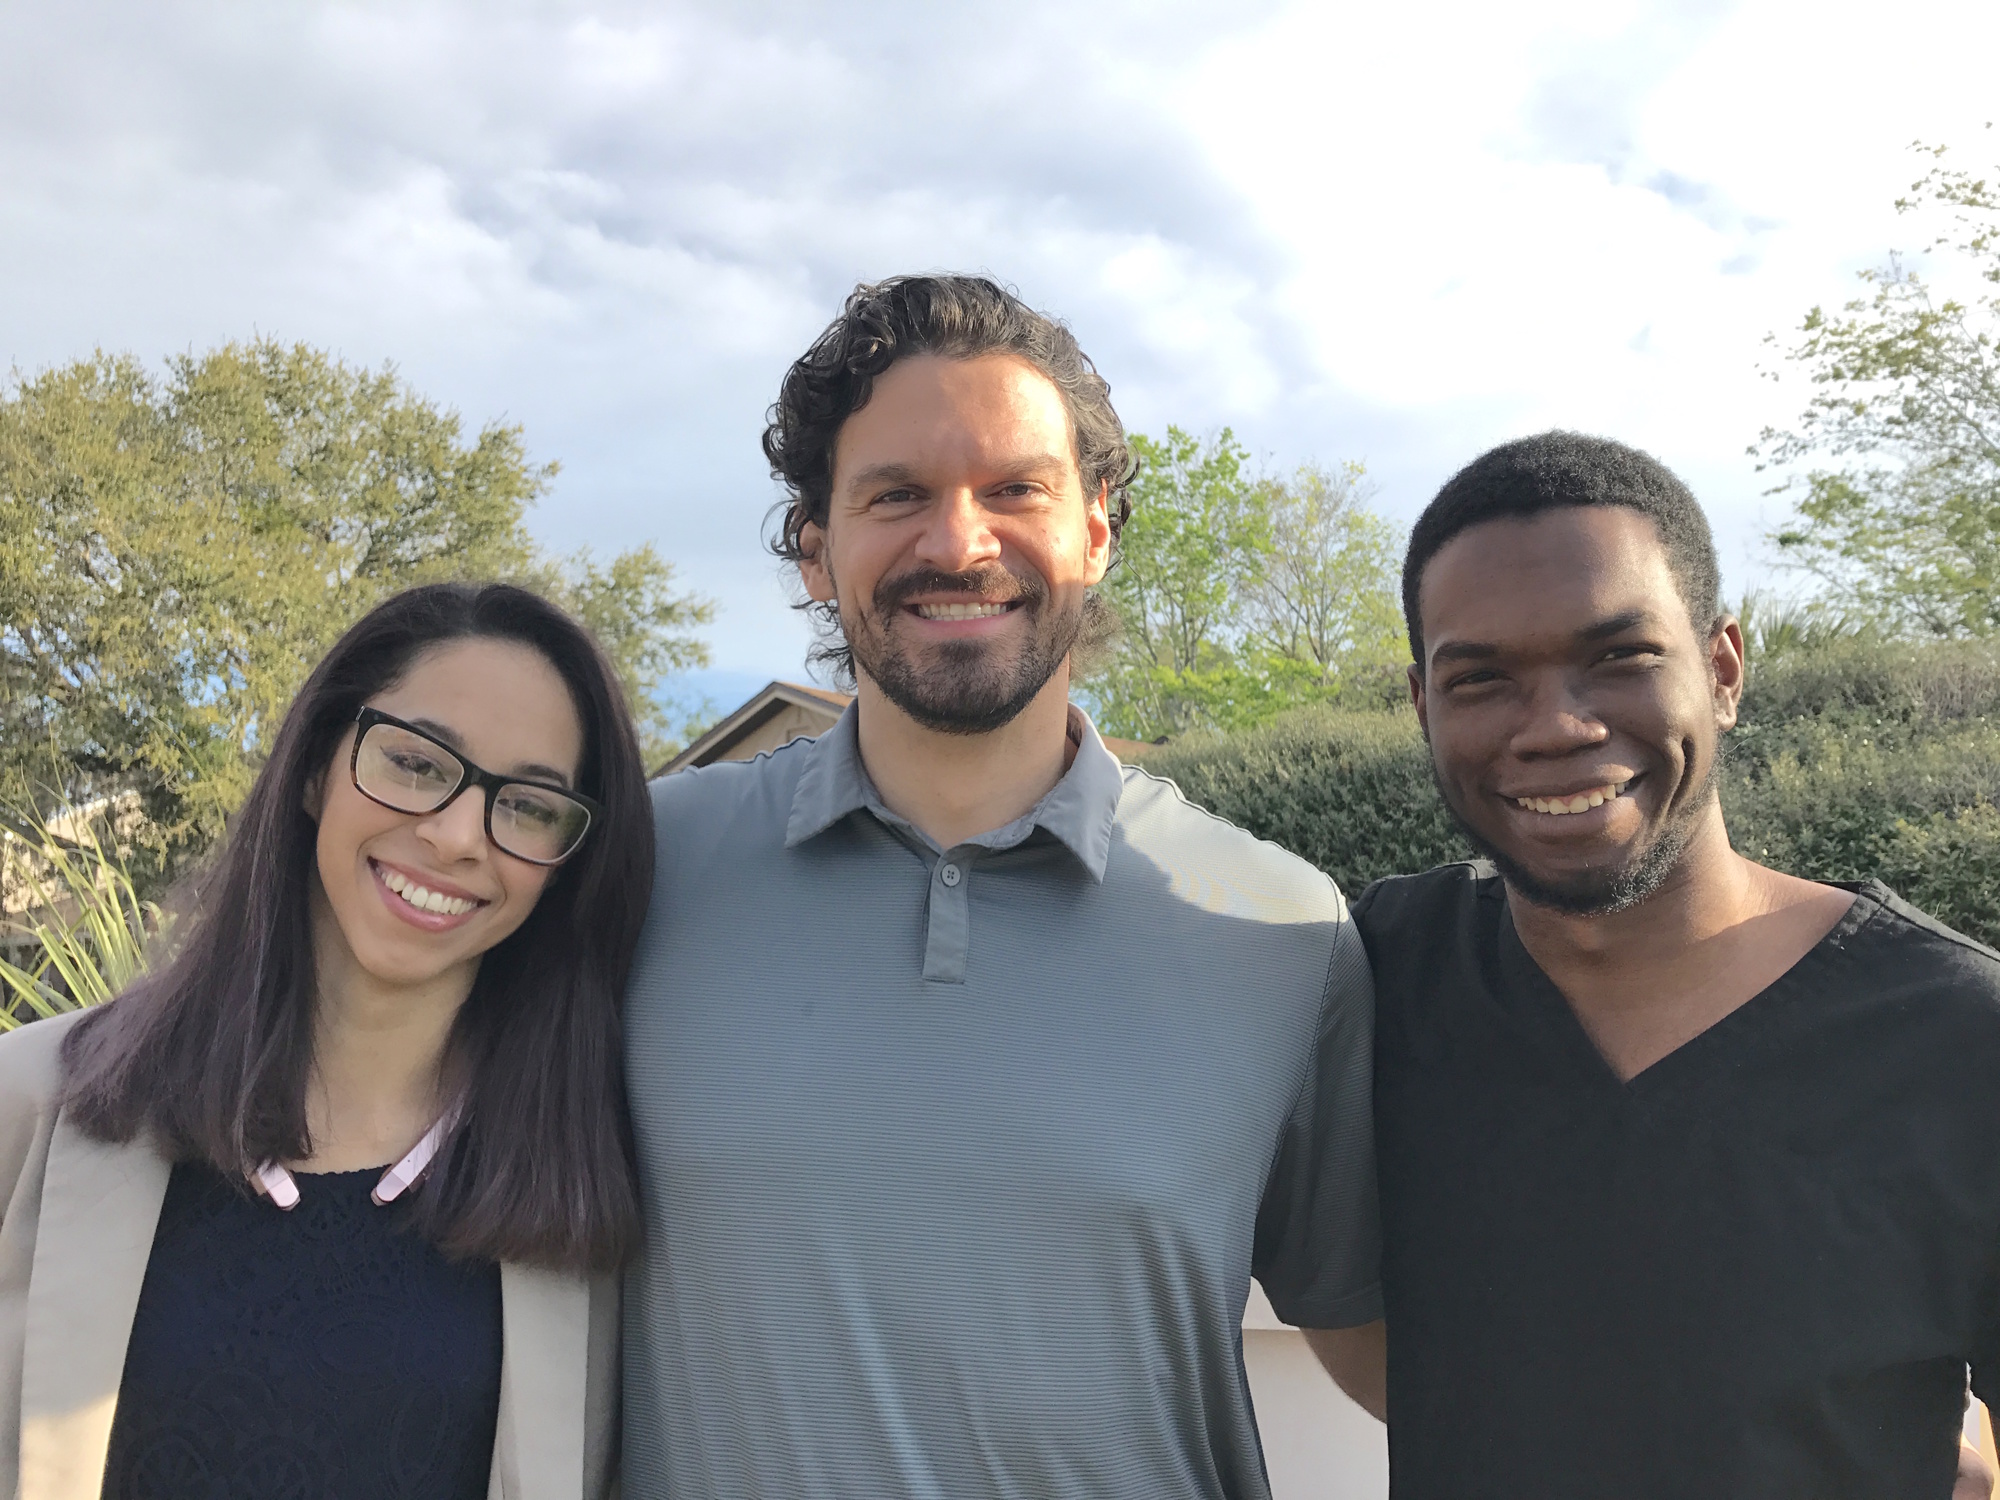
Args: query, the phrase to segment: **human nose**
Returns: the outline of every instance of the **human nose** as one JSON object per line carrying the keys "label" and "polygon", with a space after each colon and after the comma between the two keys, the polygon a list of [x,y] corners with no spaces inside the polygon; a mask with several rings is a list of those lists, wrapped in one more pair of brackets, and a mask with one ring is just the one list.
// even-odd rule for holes
{"label": "human nose", "polygon": [[484,795],[479,787],[471,786],[440,810],[421,819],[416,828],[417,835],[432,848],[442,861],[459,861],[483,856],[486,840]]}
{"label": "human nose", "polygon": [[1606,742],[1611,732],[1576,691],[1574,683],[1564,674],[1551,674],[1538,685],[1526,704],[1527,712],[1512,737],[1509,748],[1517,757],[1539,759],[1562,757]]}
{"label": "human nose", "polygon": [[990,526],[990,516],[970,488],[946,493],[931,507],[922,533],[917,541],[916,554],[921,561],[941,571],[952,573],[965,572],[998,558],[1002,549]]}

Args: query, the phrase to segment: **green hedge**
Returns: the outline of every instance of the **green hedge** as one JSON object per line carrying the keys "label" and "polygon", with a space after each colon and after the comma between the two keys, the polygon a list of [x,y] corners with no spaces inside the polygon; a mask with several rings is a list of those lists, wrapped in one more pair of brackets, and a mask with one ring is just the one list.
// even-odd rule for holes
{"label": "green hedge", "polygon": [[[1992,945],[2000,941],[2000,648],[1968,643],[1931,645],[1849,643],[1778,658],[1755,670],[1739,727],[1727,740],[1723,796],[1734,843],[1753,858],[1810,878],[1850,880],[1874,875],[1941,920]],[[1312,861],[1353,893],[1375,878],[1465,857],[1465,846],[1435,795],[1426,751],[1411,714],[1308,709],[1236,736],[1173,744],[1147,757],[1146,769],[1175,780],[1190,799]]]}
{"label": "green hedge", "polygon": [[1435,791],[1428,755],[1411,711],[1375,712],[1312,708],[1295,711],[1263,727],[1222,738],[1177,741],[1145,756],[1144,769],[1175,781],[1188,798],[1260,836],[1281,844],[1332,875],[1343,889],[1355,893],[1380,875],[1419,870],[1464,856],[1465,846]]}

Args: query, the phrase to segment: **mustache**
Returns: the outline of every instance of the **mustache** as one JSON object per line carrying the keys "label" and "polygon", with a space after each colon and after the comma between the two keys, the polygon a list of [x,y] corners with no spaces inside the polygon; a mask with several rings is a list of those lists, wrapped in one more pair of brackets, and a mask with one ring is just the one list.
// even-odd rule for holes
{"label": "mustache", "polygon": [[1018,602],[1025,610],[1038,608],[1048,597],[1047,585],[1035,574],[1018,574],[998,563],[984,567],[955,573],[934,569],[918,569],[880,581],[873,593],[873,604],[879,616],[890,617],[916,596],[928,594],[961,593]]}

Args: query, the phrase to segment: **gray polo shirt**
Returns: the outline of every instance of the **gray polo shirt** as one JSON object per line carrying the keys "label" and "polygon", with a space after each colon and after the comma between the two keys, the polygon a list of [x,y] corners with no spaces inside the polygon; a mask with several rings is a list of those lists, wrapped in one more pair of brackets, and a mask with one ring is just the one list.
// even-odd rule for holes
{"label": "gray polo shirt", "polygon": [[1268,1496],[1242,1360],[1240,1321],[1253,1271],[1283,1318],[1307,1326],[1352,1326],[1380,1316],[1370,1096],[1372,996],[1366,957],[1338,890],[1305,862],[1189,805],[1171,784],[1117,763],[1079,712],[1074,764],[1038,807],[1012,825],[946,850],[883,807],[863,770],[852,708],[829,733],[755,759],[676,774],[653,785],[660,871],[627,1002],[628,1065],[647,1217],[647,1249],[626,1280],[624,1475],[629,1500],[886,1500],[890,1497],[1160,1500]]}

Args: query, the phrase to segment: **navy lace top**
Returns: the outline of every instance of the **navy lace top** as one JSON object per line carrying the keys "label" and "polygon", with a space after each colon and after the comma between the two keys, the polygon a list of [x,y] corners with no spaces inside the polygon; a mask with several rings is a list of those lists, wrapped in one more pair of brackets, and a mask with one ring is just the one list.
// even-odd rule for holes
{"label": "navy lace top", "polygon": [[301,1202],[288,1214],[207,1166],[182,1164],[171,1175],[130,1337],[102,1494],[111,1500],[485,1500],[499,1397],[502,1333],[499,1267],[491,1263],[453,1264],[404,1228],[400,1206],[377,1207],[369,1197],[383,1170],[298,1176]]}

